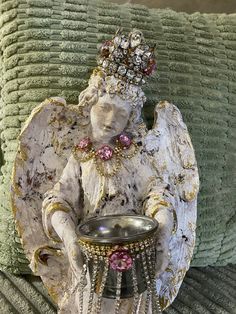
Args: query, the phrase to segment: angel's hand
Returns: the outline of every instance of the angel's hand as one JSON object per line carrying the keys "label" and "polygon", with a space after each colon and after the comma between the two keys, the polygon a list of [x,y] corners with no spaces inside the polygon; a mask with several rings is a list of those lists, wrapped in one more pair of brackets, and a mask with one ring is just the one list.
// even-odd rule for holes
{"label": "angel's hand", "polygon": [[155,218],[158,222],[158,231],[156,245],[156,275],[158,276],[163,272],[164,272],[167,267],[169,263],[169,245],[172,234],[173,226],[173,216],[171,212],[167,209],[163,208],[163,209],[158,211],[155,217]]}
{"label": "angel's hand", "polygon": [[81,252],[81,250],[78,244],[77,239],[72,239],[68,241],[65,241],[64,243],[67,255],[69,260],[70,266],[75,276],[79,281],[83,267],[84,261],[83,256]]}
{"label": "angel's hand", "polygon": [[155,269],[155,273],[157,277],[167,269],[169,262],[169,238],[168,240],[164,238],[158,238],[156,244],[156,260]]}
{"label": "angel's hand", "polygon": [[54,229],[62,241],[64,245],[66,253],[67,254],[71,269],[78,280],[80,277],[81,272],[83,268],[83,257],[80,248],[78,244],[78,237],[76,233],[76,229],[75,224],[71,217],[69,213],[61,211],[57,211],[52,215],[51,219],[52,225]]}

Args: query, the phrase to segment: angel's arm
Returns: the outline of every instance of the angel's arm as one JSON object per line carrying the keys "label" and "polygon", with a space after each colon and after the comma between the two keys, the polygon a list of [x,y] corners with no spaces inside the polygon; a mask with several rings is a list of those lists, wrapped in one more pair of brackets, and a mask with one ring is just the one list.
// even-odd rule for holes
{"label": "angel's arm", "polygon": [[157,219],[159,223],[159,230],[163,233],[161,234],[171,235],[174,227],[173,211],[174,205],[174,198],[172,194],[169,189],[169,185],[163,181],[160,177],[158,178],[151,178],[151,182],[149,183],[148,190],[147,194],[144,199],[144,207],[145,215]]}
{"label": "angel's arm", "polygon": [[144,198],[144,207],[145,215],[153,218],[157,220],[159,224],[158,229],[159,230],[157,238],[157,264],[156,266],[158,274],[164,271],[168,264],[169,256],[168,258],[169,247],[169,243],[172,233],[174,229],[174,218],[173,214],[174,206],[174,198],[169,189],[170,189],[169,185],[163,181],[160,177],[151,177],[147,193]]}
{"label": "angel's arm", "polygon": [[77,160],[71,155],[59,181],[55,185],[52,190],[45,193],[45,197],[43,203],[42,209],[44,229],[48,237],[57,240],[62,240],[63,242],[67,239],[72,239],[76,238],[75,230],[81,210],[79,207],[79,200],[80,186],[79,182],[80,178],[80,168]]}

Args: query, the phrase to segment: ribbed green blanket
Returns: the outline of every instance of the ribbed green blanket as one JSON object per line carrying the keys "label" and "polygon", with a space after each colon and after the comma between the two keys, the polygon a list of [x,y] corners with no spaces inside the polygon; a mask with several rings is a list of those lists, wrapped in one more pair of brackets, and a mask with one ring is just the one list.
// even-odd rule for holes
{"label": "ribbed green blanket", "polygon": [[80,91],[86,86],[88,77],[96,63],[97,46],[105,39],[111,37],[121,25],[126,32],[135,27],[141,29],[150,45],[156,43],[158,69],[157,73],[145,88],[148,102],[145,108],[145,115],[151,125],[153,106],[160,100],[166,99],[176,104],[181,110],[192,137],[200,172],[201,188],[199,196],[197,239],[193,265],[201,266],[208,265],[224,265],[236,262],[236,186],[235,182],[236,170],[236,15],[198,14],[189,15],[168,10],[149,9],[138,5],[121,5],[89,0],[1,0],[0,5],[0,73],[1,99],[0,108],[1,157],[0,198],[0,265],[1,269],[16,273],[28,272],[27,263],[14,227],[10,206],[10,176],[17,145],[17,137],[24,122],[32,109],[48,96],[63,96],[70,102],[76,103]]}
{"label": "ribbed green blanket", "polygon": [[[236,266],[230,266],[220,267],[191,268],[186,277],[178,295],[174,303],[162,314],[208,314],[212,313],[217,314],[236,314]],[[40,280],[36,277],[30,275],[22,276],[17,276],[0,272],[0,313],[3,314],[56,314],[56,309],[47,294]]]}

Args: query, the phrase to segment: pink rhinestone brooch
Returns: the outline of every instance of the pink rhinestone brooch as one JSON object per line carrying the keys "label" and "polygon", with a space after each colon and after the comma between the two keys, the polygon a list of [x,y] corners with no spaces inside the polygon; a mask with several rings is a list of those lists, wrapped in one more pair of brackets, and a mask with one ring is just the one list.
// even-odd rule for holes
{"label": "pink rhinestone brooch", "polygon": [[132,142],[131,138],[126,134],[125,133],[121,133],[118,137],[118,141],[121,146],[125,149],[129,148],[131,146]]}
{"label": "pink rhinestone brooch", "polygon": [[92,143],[89,137],[84,137],[86,138],[81,139],[78,145],[77,146],[78,149],[82,150],[87,151],[91,148],[92,144]]}
{"label": "pink rhinestone brooch", "polygon": [[104,145],[100,148],[99,148],[96,154],[97,155],[99,156],[101,160],[106,161],[111,159],[113,155],[113,150],[110,146],[106,145]]}
{"label": "pink rhinestone brooch", "polygon": [[129,270],[132,266],[133,262],[132,258],[129,254],[127,250],[123,249],[122,249],[114,251],[111,255],[110,254],[109,261],[110,267],[114,270],[121,272]]}

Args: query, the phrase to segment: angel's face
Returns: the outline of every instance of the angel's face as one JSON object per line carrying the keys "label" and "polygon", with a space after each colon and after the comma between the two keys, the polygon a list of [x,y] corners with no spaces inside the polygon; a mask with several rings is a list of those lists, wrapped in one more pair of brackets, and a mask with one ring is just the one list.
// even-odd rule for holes
{"label": "angel's face", "polygon": [[109,93],[104,95],[104,96],[100,97],[97,103],[92,107],[90,115],[92,130],[93,138],[97,141],[105,143],[109,142],[111,138],[115,137],[123,131],[127,125],[130,115],[131,111],[131,107],[122,99],[118,96],[110,97]]}

